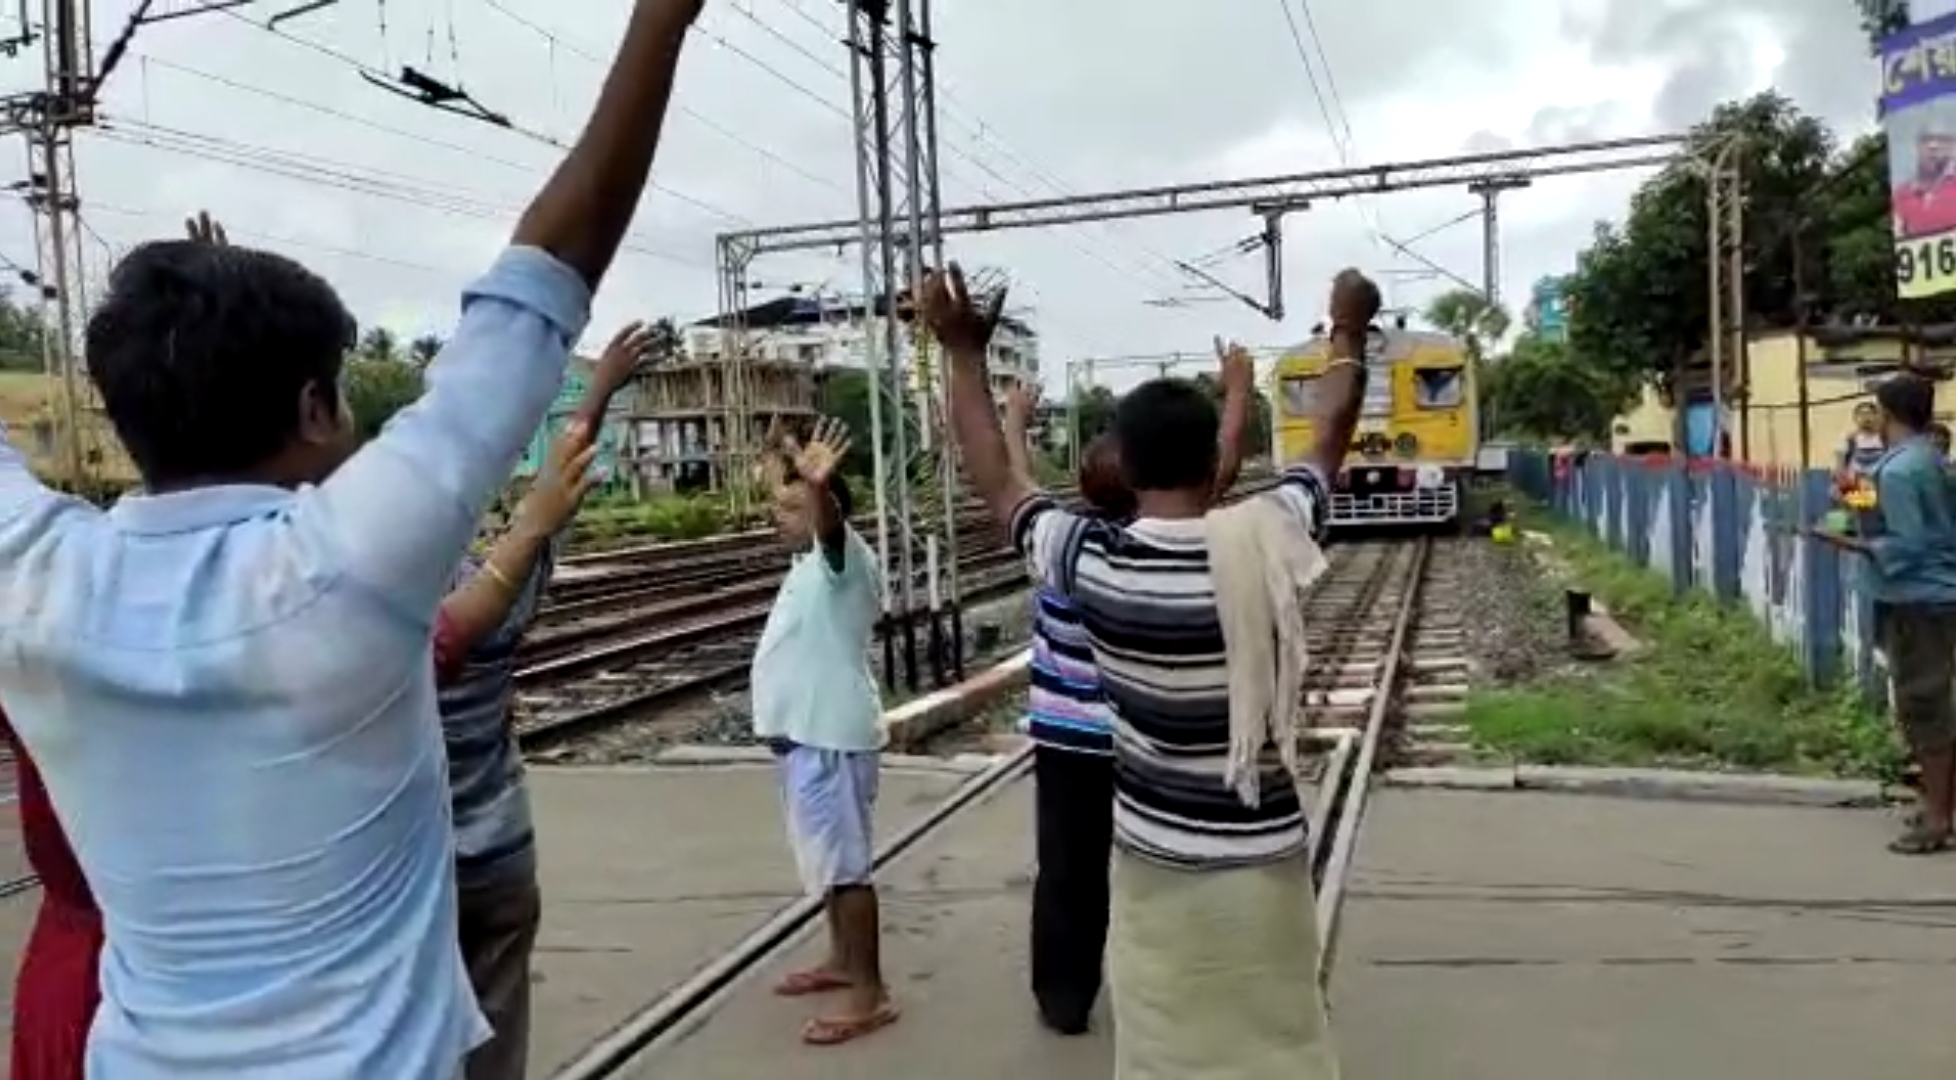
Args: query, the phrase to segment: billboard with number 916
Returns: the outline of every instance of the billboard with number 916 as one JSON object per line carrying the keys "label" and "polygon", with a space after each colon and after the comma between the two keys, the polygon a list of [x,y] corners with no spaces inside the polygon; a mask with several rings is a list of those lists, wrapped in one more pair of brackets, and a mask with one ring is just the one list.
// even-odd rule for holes
{"label": "billboard with number 916", "polygon": [[1881,115],[1888,146],[1897,292],[1902,299],[1924,298],[1956,290],[1956,13],[1908,27],[1883,41]]}

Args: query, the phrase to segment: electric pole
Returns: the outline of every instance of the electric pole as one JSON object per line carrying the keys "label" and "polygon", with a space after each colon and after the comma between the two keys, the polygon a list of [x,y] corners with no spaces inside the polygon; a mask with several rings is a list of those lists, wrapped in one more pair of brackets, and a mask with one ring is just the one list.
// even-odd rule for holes
{"label": "electric pole", "polygon": [[70,490],[81,491],[88,487],[89,471],[102,460],[99,421],[90,422],[99,412],[88,382],[79,369],[80,324],[85,315],[85,263],[83,255],[73,145],[73,130],[94,123],[96,80],[87,7],[76,0],[45,0],[41,9],[40,42],[43,46],[44,78],[43,89],[0,97],[0,134],[21,134],[29,145],[30,175],[23,193],[34,215],[38,280],[41,286],[43,357],[46,372],[55,387],[53,402],[57,448]]}
{"label": "electric pole", "polygon": [[1496,176],[1468,184],[1469,193],[1480,196],[1483,238],[1482,292],[1490,308],[1500,305],[1500,261],[1498,200],[1501,192],[1529,187],[1533,181],[1523,176]]}
{"label": "electric pole", "polygon": [[[0,136],[23,135],[29,147],[30,177],[19,189],[34,213],[38,285],[42,299],[43,354],[47,374],[56,387],[55,402],[59,448],[71,490],[84,490],[108,451],[100,408],[91,384],[80,369],[87,275],[73,143],[76,130],[94,125],[102,86],[124,57],[136,32],[145,25],[240,8],[256,0],[217,0],[172,13],[150,15],[155,0],[140,0],[97,67],[94,54],[91,16],[87,0],[41,0],[38,29],[25,23],[16,36],[0,42],[0,55],[10,57],[39,40],[45,75],[41,89],[0,96]],[[312,0],[272,21],[319,9],[337,0]]]}
{"label": "electric pole", "polygon": [[1739,137],[1726,139],[1715,151],[1707,177],[1707,190],[1710,323],[1708,341],[1714,429],[1711,456],[1725,458],[1726,410],[1735,396],[1739,400],[1740,424],[1736,441],[1743,457],[1749,431],[1749,411],[1744,404],[1749,373],[1749,353],[1745,332],[1743,189]]}
{"label": "electric pole", "polygon": [[[919,686],[915,555],[921,545],[926,561],[933,666],[941,682],[947,657],[961,658],[957,589],[955,512],[958,504],[955,454],[934,429],[948,407],[948,397],[934,392],[943,373],[932,368],[927,334],[920,325],[904,332],[905,300],[915,297],[926,273],[941,262],[933,53],[928,0],[848,0],[850,63],[858,182],[858,219],[853,225],[861,250],[865,317],[871,324],[865,353],[871,381],[870,412],[877,512],[877,547],[883,580],[885,680],[895,684],[899,665],[906,688]],[[941,521],[919,521],[913,505],[912,427],[906,405],[914,392],[916,449],[927,455],[935,448],[943,501]],[[947,599],[955,638],[947,643],[941,634]]]}

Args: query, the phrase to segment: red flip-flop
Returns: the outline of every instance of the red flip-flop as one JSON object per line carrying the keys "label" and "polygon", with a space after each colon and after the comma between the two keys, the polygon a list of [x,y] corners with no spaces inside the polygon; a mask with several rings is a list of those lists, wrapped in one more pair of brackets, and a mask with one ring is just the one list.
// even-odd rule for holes
{"label": "red flip-flop", "polygon": [[816,1046],[837,1046],[868,1035],[895,1022],[900,1016],[899,1010],[892,1004],[885,1002],[871,1015],[856,1017],[823,1017],[810,1019],[803,1028],[802,1037],[805,1044]]}
{"label": "red flip-flop", "polygon": [[820,969],[812,969],[789,973],[775,988],[776,995],[786,997],[798,997],[833,992],[849,988],[852,984],[848,978]]}

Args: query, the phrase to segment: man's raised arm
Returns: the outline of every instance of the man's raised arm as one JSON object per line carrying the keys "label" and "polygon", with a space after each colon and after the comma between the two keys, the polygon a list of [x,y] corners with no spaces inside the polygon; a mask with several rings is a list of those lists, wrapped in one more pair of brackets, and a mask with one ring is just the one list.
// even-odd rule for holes
{"label": "man's raised arm", "polygon": [[1330,355],[1326,368],[1316,382],[1311,419],[1317,436],[1313,446],[1302,461],[1286,469],[1270,496],[1281,500],[1315,538],[1322,539],[1329,529],[1329,489],[1345,459],[1358,420],[1366,380],[1365,341],[1382,302],[1376,285],[1357,271],[1347,269],[1334,278],[1330,306]]}
{"label": "man's raised arm", "polygon": [[1226,345],[1218,338],[1216,346],[1220,367],[1220,380],[1224,393],[1220,420],[1215,497],[1220,499],[1235,485],[1241,470],[1245,432],[1250,416],[1250,408],[1255,392],[1254,362],[1248,350],[1239,345]]}
{"label": "man's raised arm", "polygon": [[463,296],[463,314],[454,335],[426,371],[427,391],[319,489],[312,523],[329,534],[351,577],[416,621],[428,619],[480,514],[538,428],[561,385],[569,352],[588,320],[590,299],[616,254],[647,182],[687,32],[703,0],[637,0],[609,74],[582,134],[517,222],[510,247]]}
{"label": "man's raised arm", "polygon": [[954,263],[947,272],[932,273],[925,283],[919,313],[935,334],[947,357],[946,369],[950,387],[950,427],[965,469],[977,491],[1000,524],[1010,528],[1013,512],[1036,489],[1030,479],[1015,470],[988,382],[986,349],[1003,304],[1002,293],[981,309],[969,295],[961,269]]}
{"label": "man's raised arm", "polygon": [[1091,523],[1081,516],[1063,510],[1018,467],[995,408],[987,380],[985,350],[1004,304],[1002,291],[984,305],[974,304],[959,268],[953,263],[948,272],[933,274],[926,283],[920,311],[948,355],[946,369],[950,384],[950,427],[966,472],[997,521],[1007,530],[1013,544],[1026,558],[1035,578],[1064,593],[1071,589],[1072,565]]}

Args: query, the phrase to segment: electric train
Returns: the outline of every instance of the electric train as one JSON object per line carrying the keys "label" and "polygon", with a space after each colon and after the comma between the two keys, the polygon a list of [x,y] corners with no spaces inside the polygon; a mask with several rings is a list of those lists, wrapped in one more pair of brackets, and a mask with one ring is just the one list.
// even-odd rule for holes
{"label": "electric train", "polygon": [[[1375,331],[1367,352],[1368,378],[1359,420],[1345,463],[1332,487],[1332,525],[1459,525],[1468,481],[1476,467],[1480,441],[1474,368],[1462,342],[1446,334],[1394,327]],[[1330,343],[1321,334],[1283,354],[1275,367],[1271,446],[1280,466],[1301,458],[1312,446],[1316,435],[1310,415],[1316,380],[1324,371]]]}

